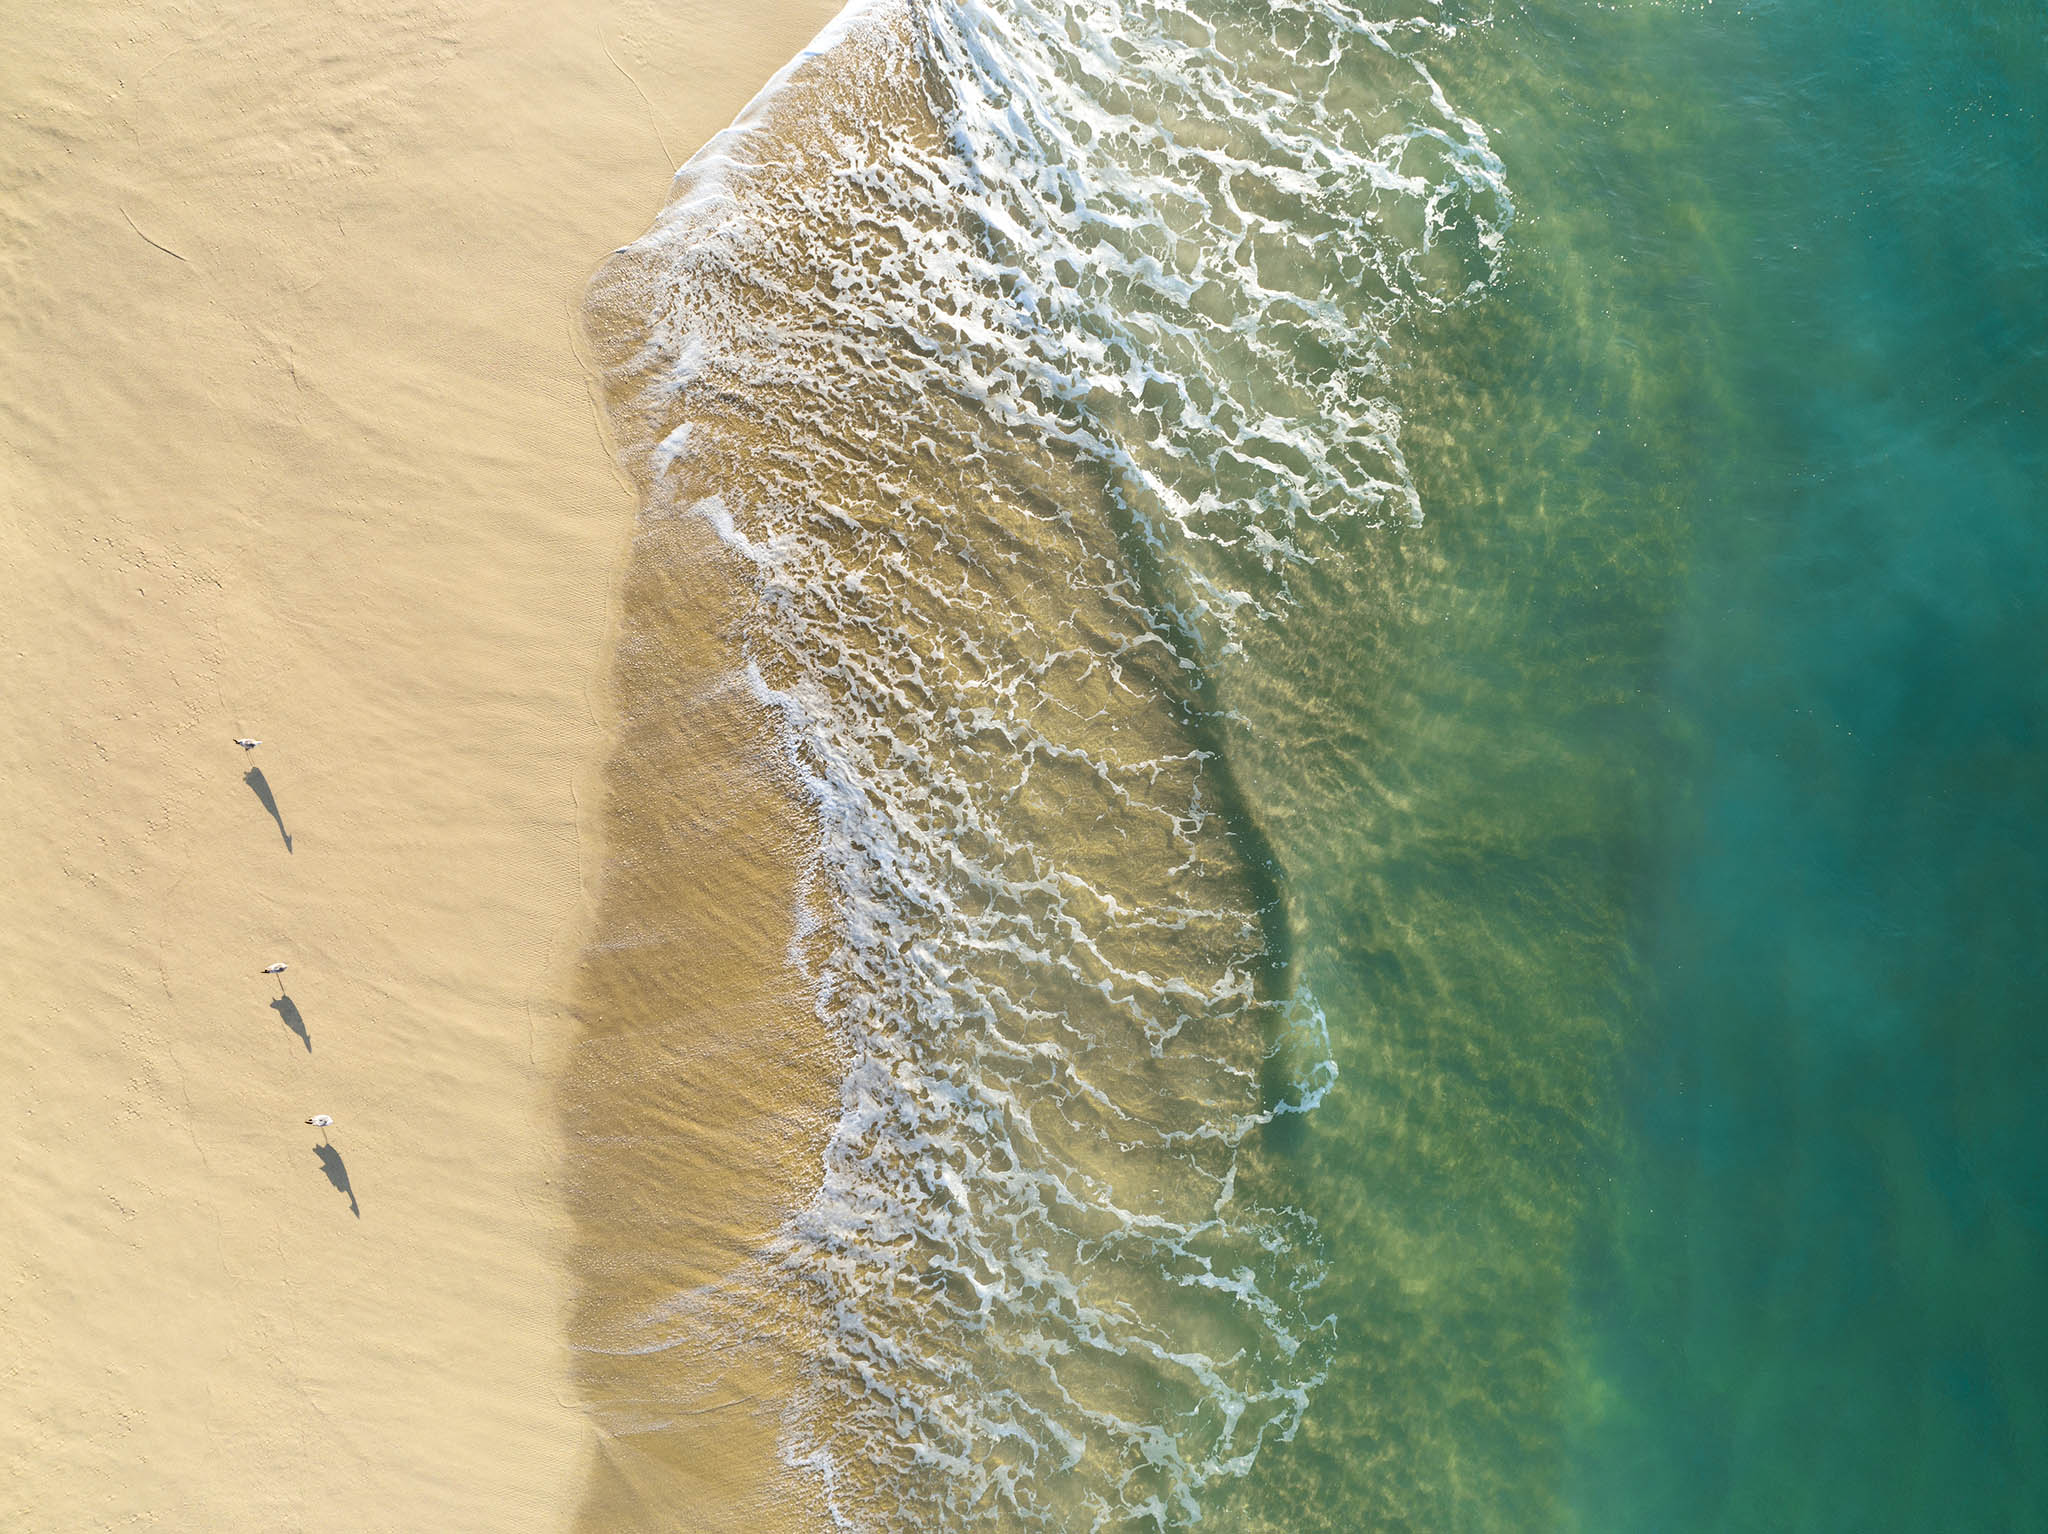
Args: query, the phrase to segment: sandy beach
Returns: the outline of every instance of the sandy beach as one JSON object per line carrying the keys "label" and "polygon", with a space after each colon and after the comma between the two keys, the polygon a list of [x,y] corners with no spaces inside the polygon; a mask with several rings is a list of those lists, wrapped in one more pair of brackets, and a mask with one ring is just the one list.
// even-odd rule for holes
{"label": "sandy beach", "polygon": [[[570,1001],[601,870],[606,758],[617,727],[609,656],[633,513],[577,354],[580,300],[595,263],[647,225],[673,169],[829,17],[831,4],[558,7],[368,3],[79,8],[37,2],[12,18],[1,156],[0,533],[8,595],[0,607],[0,986],[0,1522],[13,1529],[546,1529],[585,1520],[603,1431],[581,1397],[564,1318],[576,1306],[558,1080],[576,1046]],[[785,899],[787,880],[755,874],[764,902]]]}

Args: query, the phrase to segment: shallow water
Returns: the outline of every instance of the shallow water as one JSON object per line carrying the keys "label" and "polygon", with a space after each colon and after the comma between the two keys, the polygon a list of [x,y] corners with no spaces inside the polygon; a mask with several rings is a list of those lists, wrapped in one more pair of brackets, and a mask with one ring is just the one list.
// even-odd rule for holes
{"label": "shallow water", "polygon": [[2018,1528],[2041,1520],[2048,1421],[2034,1311],[2048,1284],[2037,994],[2048,921],[2041,742],[2044,137],[2048,43],[2028,8],[1560,4],[1374,17],[1344,7],[931,5],[879,10],[793,80],[765,125],[687,167],[665,219],[599,281],[614,421],[654,518],[705,518],[744,589],[743,670],[816,817],[794,966],[844,1061],[819,1187],[741,1286],[800,1310],[810,1364],[782,1448],[863,1526],[1222,1527],[1250,1529]]}

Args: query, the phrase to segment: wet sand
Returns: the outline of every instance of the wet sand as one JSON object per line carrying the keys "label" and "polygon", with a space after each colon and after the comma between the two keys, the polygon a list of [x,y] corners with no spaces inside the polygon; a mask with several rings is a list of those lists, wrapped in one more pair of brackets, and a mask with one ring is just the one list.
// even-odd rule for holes
{"label": "wet sand", "polygon": [[569,1003],[602,872],[606,762],[617,722],[609,651],[634,502],[611,462],[576,347],[583,286],[599,257],[646,226],[675,161],[723,124],[833,7],[406,5],[89,9],[38,3],[14,18],[0,159],[0,491],[8,596],[0,606],[0,977],[0,1226],[0,1522],[11,1528],[559,1529],[588,1514],[591,1467],[616,1461],[567,1346],[578,1230],[564,1202],[559,1082],[579,1038]]}

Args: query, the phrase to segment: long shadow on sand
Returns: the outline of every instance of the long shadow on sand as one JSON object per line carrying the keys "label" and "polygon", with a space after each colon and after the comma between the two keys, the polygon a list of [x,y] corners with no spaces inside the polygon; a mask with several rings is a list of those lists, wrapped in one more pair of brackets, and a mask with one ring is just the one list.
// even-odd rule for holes
{"label": "long shadow on sand", "polygon": [[299,1008],[287,993],[269,1002],[270,1007],[278,1012],[283,1022],[304,1044],[307,1052],[311,1053],[313,1048],[308,1030]]}
{"label": "long shadow on sand", "polygon": [[292,852],[292,837],[285,827],[275,798],[264,774],[260,768],[253,768],[244,775],[244,780],[256,795],[265,809],[275,821],[285,844],[288,853]]}
{"label": "long shadow on sand", "polygon": [[332,1145],[323,1143],[312,1148],[327,1179],[334,1188],[349,1198],[352,1213],[360,1220],[360,1206],[353,1192],[349,1176],[341,1155]]}

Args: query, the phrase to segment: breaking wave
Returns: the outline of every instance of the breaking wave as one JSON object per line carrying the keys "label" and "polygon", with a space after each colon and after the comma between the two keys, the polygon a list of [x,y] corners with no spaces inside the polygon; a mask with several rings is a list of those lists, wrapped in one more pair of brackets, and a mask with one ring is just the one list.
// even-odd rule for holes
{"label": "breaking wave", "polygon": [[1180,1526],[1307,1412],[1334,1334],[1315,1301],[1324,1259],[1306,1216],[1249,1199],[1237,1181],[1244,1146],[1277,1116],[1311,1111],[1336,1079],[1318,1006],[1293,978],[1284,882],[1224,751],[1224,688],[1244,625],[1277,620],[1325,522],[1420,518],[1382,373],[1387,338],[1414,311],[1464,302],[1500,279],[1511,203],[1484,131],[1450,104],[1426,61],[1472,20],[1444,13],[1380,20],[1342,4],[884,2],[852,9],[686,168],[656,226],[599,274],[590,308],[615,428],[651,517],[704,517],[741,573],[745,682],[773,715],[818,827],[793,955],[844,1058],[840,1102],[817,1188],[760,1266],[813,1316],[819,1341],[784,1440],[847,1525],[867,1528]]}

